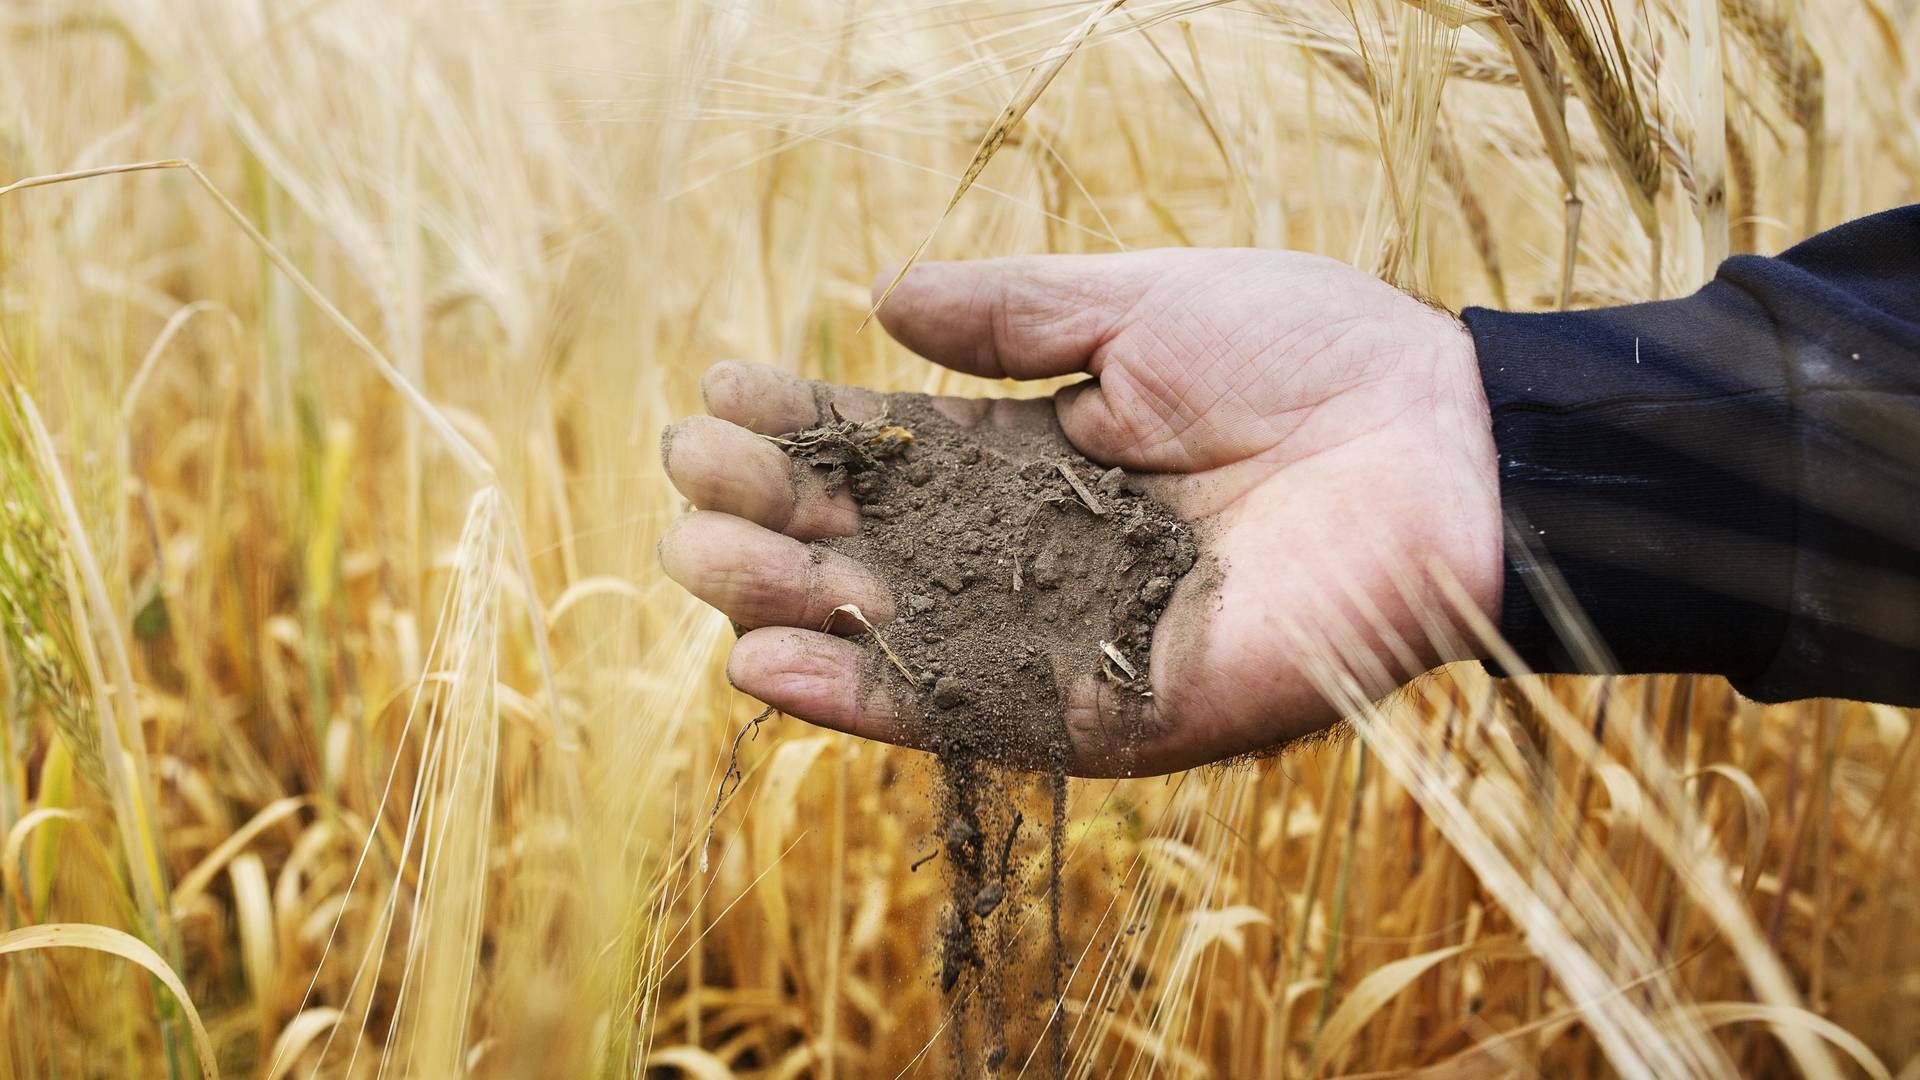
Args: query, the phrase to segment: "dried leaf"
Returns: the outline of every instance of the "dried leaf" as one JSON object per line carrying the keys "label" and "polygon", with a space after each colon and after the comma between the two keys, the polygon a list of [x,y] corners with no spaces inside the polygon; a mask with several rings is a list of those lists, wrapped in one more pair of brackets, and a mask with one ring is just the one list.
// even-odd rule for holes
{"label": "dried leaf", "polygon": [[244,825],[237,829],[180,880],[172,896],[172,908],[176,913],[184,912],[215,878],[223,866],[231,860],[262,832],[290,816],[310,801],[306,796],[289,796],[270,803]]}
{"label": "dried leaf", "polygon": [[1735,766],[1720,763],[1707,766],[1687,775],[1687,779],[1709,774],[1719,776],[1733,784],[1742,798],[1746,817],[1745,829],[1746,852],[1741,881],[1741,892],[1750,894],[1758,880],[1770,829],[1770,811],[1766,798],[1750,775]]}
{"label": "dried leaf", "polygon": [[1307,1073],[1319,1076],[1353,1038],[1380,1009],[1435,966],[1468,950],[1471,944],[1459,944],[1400,959],[1376,968],[1358,982],[1327,1021],[1314,1042]]}
{"label": "dried leaf", "polygon": [[910,685],[917,685],[918,681],[901,658],[893,650],[879,633],[871,621],[867,619],[856,604],[844,604],[832,610],[822,624],[821,631],[828,632],[838,617],[844,614],[856,620],[869,634]]}
{"label": "dried leaf", "polygon": [[332,1007],[317,1007],[303,1011],[286,1024],[275,1041],[270,1059],[271,1065],[264,1080],[278,1080],[288,1074],[305,1050],[320,1035],[333,1029],[343,1016],[340,1010]]}
{"label": "dried leaf", "polygon": [[696,1080],[731,1080],[736,1075],[721,1059],[708,1051],[694,1046],[677,1046],[654,1050],[647,1058],[647,1067],[675,1069]]}
{"label": "dried leaf", "polygon": [[1869,1047],[1855,1035],[1834,1022],[1801,1007],[1740,1001],[1724,1001],[1697,1004],[1677,1011],[1674,1022],[1713,1028],[1739,1023],[1765,1023],[1777,1033],[1786,1028],[1800,1028],[1834,1045],[1854,1060],[1868,1076],[1878,1080],[1892,1080],[1892,1074]]}
{"label": "dried leaf", "polygon": [[78,948],[115,955],[145,968],[171,992],[181,1006],[189,1026],[203,1075],[216,1080],[219,1075],[212,1042],[199,1014],[180,979],[169,965],[148,945],[133,936],[109,927],[83,923],[59,923],[29,926],[0,935],[0,955],[41,949]]}
{"label": "dried leaf", "polygon": [[270,890],[263,860],[255,853],[245,853],[235,858],[229,866],[229,874],[233,888],[235,917],[240,940],[243,968],[256,999],[263,1000],[270,996],[277,967],[277,936]]}

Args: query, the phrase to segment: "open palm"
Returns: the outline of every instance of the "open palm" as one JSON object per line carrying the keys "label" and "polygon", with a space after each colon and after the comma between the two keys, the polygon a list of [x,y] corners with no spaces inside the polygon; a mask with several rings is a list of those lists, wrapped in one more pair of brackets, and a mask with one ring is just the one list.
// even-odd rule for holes
{"label": "open palm", "polygon": [[[1148,474],[1151,491],[1196,526],[1213,569],[1184,578],[1157,628],[1151,661],[1152,717],[1111,723],[1118,705],[1094,681],[1067,689],[1067,718],[1077,773],[1164,772],[1282,743],[1328,726],[1335,716],[1317,689],[1313,666],[1335,656],[1375,694],[1437,661],[1421,616],[1443,609],[1430,568],[1450,574],[1484,612],[1497,607],[1501,548],[1495,454],[1470,338],[1456,321],[1370,276],[1324,257],[1260,250],[1168,250],[1117,255],[1035,257],[916,266],[882,309],[881,320],[896,339],[932,361],[976,375],[1030,379],[1084,372],[1094,377],[1061,389],[1051,401],[1066,435],[1089,459]],[[711,417],[690,418],[669,431],[665,462],[675,485],[701,510],[671,528],[660,554],[671,577],[751,630],[735,644],[728,674],[739,688],[798,717],[842,730],[901,742],[910,734],[885,686],[861,679],[862,655],[852,642],[815,632],[833,606],[852,601],[877,620],[891,617],[893,601],[875,573],[840,556],[811,554],[799,541],[857,530],[858,509],[752,432],[775,434],[814,424],[829,399],[849,417],[878,413],[881,399],[869,390],[817,386],[757,365],[718,364],[704,382]],[[1045,405],[942,398],[941,408],[963,423],[991,423],[996,411]]]}

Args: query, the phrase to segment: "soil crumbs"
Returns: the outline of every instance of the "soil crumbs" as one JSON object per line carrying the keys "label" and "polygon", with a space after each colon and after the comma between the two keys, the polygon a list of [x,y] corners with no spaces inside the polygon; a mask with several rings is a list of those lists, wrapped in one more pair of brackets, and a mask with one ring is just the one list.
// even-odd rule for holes
{"label": "soil crumbs", "polygon": [[[976,427],[956,423],[920,394],[888,395],[882,417],[862,422],[844,419],[823,399],[824,424],[775,441],[793,458],[825,471],[828,490],[849,490],[863,515],[859,535],[818,541],[876,568],[893,592],[896,618],[863,637],[870,655],[869,678],[885,681],[911,739],[937,755],[942,783],[938,847],[951,888],[941,932],[941,990],[952,998],[953,1055],[959,1075],[1034,1067],[1059,1074],[1064,1068],[1064,1017],[1055,1013],[1065,973],[1060,921],[1060,880],[1067,769],[1076,754],[1061,707],[1071,687],[1114,704],[1097,739],[1112,759],[1087,763],[1124,773],[1134,720],[1145,715],[1149,650],[1155,625],[1177,582],[1197,561],[1193,530],[1119,469],[1103,469],[1072,449],[1057,424],[1050,400],[997,403]],[[1048,934],[1042,942],[1032,921],[1044,904]],[[1028,821],[1028,807],[1051,820]]]}

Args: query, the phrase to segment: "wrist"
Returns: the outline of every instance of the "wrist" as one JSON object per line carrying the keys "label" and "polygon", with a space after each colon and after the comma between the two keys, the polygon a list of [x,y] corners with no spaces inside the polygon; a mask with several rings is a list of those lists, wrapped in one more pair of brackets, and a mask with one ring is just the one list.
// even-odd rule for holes
{"label": "wrist", "polygon": [[[1452,493],[1459,547],[1447,567],[1482,616],[1498,627],[1503,596],[1504,562],[1503,527],[1498,454],[1492,430],[1491,413],[1473,336],[1465,324],[1449,316],[1439,340],[1437,370],[1443,374],[1435,397],[1442,430],[1452,441],[1447,458],[1456,464]],[[1476,657],[1486,652],[1485,645],[1470,633],[1464,637]]]}

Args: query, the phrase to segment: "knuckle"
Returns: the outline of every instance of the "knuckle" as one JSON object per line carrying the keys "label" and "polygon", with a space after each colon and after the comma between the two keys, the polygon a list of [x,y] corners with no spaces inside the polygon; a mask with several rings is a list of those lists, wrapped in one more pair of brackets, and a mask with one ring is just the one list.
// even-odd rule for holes
{"label": "knuckle", "polygon": [[1013,291],[1003,279],[990,285],[983,282],[976,286],[972,307],[976,313],[976,321],[987,328],[988,332],[980,336],[976,349],[975,363],[978,370],[985,372],[997,372],[1002,368],[1001,358],[1006,355],[1016,331],[1009,315]]}
{"label": "knuckle", "polygon": [[795,499],[788,520],[780,529],[798,539],[811,540],[831,536],[852,535],[858,531],[860,522],[857,508],[827,495],[817,483],[810,483]]}
{"label": "knuckle", "polygon": [[817,556],[804,559],[799,578],[798,602],[790,609],[789,616],[795,620],[812,620],[817,612],[823,612],[820,602],[822,593],[821,561]]}
{"label": "knuckle", "polygon": [[790,532],[801,515],[802,498],[794,486],[785,476],[774,478],[772,484],[759,486],[758,495],[762,502],[761,512],[762,518],[770,528],[783,532]]}
{"label": "knuckle", "polygon": [[760,624],[779,624],[787,622],[792,608],[791,599],[780,578],[760,567],[735,565],[723,568],[716,573],[715,592],[730,601],[731,613],[742,622]]}

